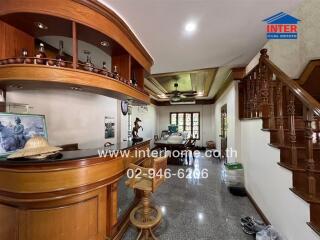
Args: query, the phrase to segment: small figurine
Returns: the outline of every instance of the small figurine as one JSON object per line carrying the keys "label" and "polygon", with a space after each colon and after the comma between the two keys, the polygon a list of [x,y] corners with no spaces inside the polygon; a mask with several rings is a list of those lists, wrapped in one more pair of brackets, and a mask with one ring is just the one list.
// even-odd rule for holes
{"label": "small figurine", "polygon": [[46,56],[44,48],[44,44],[42,43],[39,44],[39,49],[36,55],[35,54],[34,64],[43,64],[45,65],[46,63],[46,59],[45,61]]}
{"label": "small figurine", "polygon": [[136,118],[136,120],[134,122],[134,126],[132,132],[132,137],[133,135],[132,141],[135,142],[139,142],[143,140],[143,138],[139,137],[138,134],[139,129],[141,128],[143,132],[143,127],[139,125],[139,121],[140,122],[142,121],[138,118]]}

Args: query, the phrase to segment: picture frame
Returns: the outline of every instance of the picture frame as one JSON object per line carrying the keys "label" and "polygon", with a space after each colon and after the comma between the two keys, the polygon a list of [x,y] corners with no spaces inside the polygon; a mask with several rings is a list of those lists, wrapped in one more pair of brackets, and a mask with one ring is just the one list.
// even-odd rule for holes
{"label": "picture frame", "polygon": [[105,119],[105,139],[107,139],[114,138],[115,136],[115,119],[114,117],[110,117],[106,116]]}
{"label": "picture frame", "polygon": [[26,142],[34,135],[39,135],[48,139],[47,127],[44,115],[36,114],[24,114],[0,112],[0,157],[4,157],[13,153],[20,149],[24,148]]}

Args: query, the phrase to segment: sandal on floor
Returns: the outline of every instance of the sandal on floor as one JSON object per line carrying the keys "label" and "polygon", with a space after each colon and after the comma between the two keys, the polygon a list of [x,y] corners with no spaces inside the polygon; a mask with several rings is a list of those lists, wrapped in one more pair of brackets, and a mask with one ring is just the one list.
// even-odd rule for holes
{"label": "sandal on floor", "polygon": [[254,235],[257,233],[251,229],[246,227],[246,225],[245,225],[243,226],[242,227],[243,232],[249,235]]}
{"label": "sandal on floor", "polygon": [[247,223],[245,223],[242,228],[244,232],[250,235],[252,235],[258,232],[259,232],[267,227],[265,224],[258,224],[253,221]]}
{"label": "sandal on floor", "polygon": [[249,223],[253,223],[259,225],[263,225],[265,226],[264,222],[256,219],[253,217],[246,216],[248,217],[244,217],[240,219],[240,222],[242,226],[245,224]]}

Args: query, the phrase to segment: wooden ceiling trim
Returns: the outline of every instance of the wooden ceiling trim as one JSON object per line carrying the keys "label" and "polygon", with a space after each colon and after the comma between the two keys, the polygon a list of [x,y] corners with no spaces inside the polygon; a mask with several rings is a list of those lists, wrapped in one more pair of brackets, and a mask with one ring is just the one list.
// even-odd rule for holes
{"label": "wooden ceiling trim", "polygon": [[233,79],[235,80],[239,80],[243,79],[243,78],[246,74],[245,75],[246,68],[244,67],[237,67],[239,68],[234,68],[230,69],[232,70]]}
{"label": "wooden ceiling trim", "polygon": [[302,73],[297,82],[301,85],[305,84],[306,82],[309,78],[315,68],[320,66],[320,59],[314,59],[316,60],[311,60],[304,69]]}
{"label": "wooden ceiling trim", "polygon": [[216,77],[217,71],[217,69],[214,69],[211,81],[210,80],[210,85],[206,88],[208,89],[206,93],[205,92],[206,97],[207,95],[208,97],[210,92]]}
{"label": "wooden ceiling trim", "polygon": [[151,76],[148,78],[151,83],[154,84],[157,89],[164,94],[168,93],[168,92],[159,82],[159,81],[152,76]]}

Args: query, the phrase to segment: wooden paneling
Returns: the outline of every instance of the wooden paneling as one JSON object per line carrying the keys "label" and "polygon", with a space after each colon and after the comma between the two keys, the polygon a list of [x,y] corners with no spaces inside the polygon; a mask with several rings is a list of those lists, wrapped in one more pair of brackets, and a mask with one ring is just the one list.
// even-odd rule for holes
{"label": "wooden paneling", "polygon": [[144,87],[144,69],[141,67],[134,67],[132,70],[132,72],[134,72],[137,83],[138,86],[143,87]]}
{"label": "wooden paneling", "polygon": [[40,65],[13,64],[13,65],[0,66],[0,87],[5,88],[13,83],[21,85],[25,89],[31,88],[32,89],[44,87],[70,88],[70,86],[76,86],[82,88],[83,90],[124,100],[127,99],[135,99],[143,103],[149,103],[150,99],[149,96],[126,84],[111,78],[90,72],[68,68],[63,68]]}
{"label": "wooden paneling", "polygon": [[2,59],[21,56],[21,52],[24,47],[28,50],[29,56],[33,56],[34,54],[34,38],[18,29],[15,28],[0,20],[0,59]]}
{"label": "wooden paneling", "polygon": [[20,210],[20,218],[19,231],[21,235],[20,240],[41,240],[46,239],[46,240],[69,239],[86,240],[90,239],[94,240],[104,240],[105,233],[104,230],[99,228],[99,220],[103,220],[99,216],[99,211],[104,212],[103,204],[99,204],[98,196],[91,199],[60,208],[36,210]]}
{"label": "wooden paneling", "polygon": [[19,219],[18,210],[12,207],[3,205],[0,205],[0,221],[1,225],[0,230],[0,239],[3,240],[18,240],[18,232],[19,230],[17,226],[18,226]]}
{"label": "wooden paneling", "polygon": [[129,54],[122,54],[124,55],[120,55],[112,56],[112,71],[114,70],[114,66],[117,66],[118,71],[119,75],[127,80],[130,80],[131,76],[131,58]]}
{"label": "wooden paneling", "polygon": [[[118,181],[130,162],[140,164],[144,157],[131,157],[129,158],[110,158],[89,158],[87,162],[82,159],[63,162],[55,165],[54,161],[48,165],[44,164],[30,168],[26,162],[26,168],[15,166],[0,168],[0,220],[1,224],[0,231],[0,240],[68,240],[72,239],[87,240],[104,240],[115,236],[120,238],[129,221],[118,222],[117,189]],[[130,150],[148,149],[150,141],[133,146]],[[80,161],[83,163],[79,164],[68,164]],[[7,205],[15,206],[9,208]]]}

